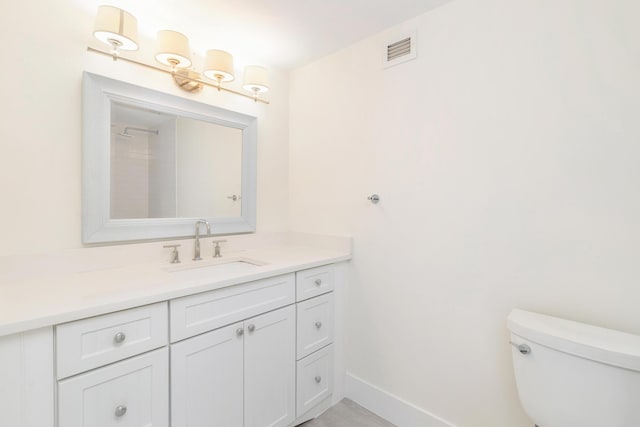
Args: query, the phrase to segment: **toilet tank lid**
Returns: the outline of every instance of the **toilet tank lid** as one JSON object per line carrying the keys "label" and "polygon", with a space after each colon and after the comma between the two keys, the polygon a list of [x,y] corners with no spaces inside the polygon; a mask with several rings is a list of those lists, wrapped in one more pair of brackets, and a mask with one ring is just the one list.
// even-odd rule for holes
{"label": "toilet tank lid", "polygon": [[567,353],[603,363],[637,371],[640,371],[640,336],[559,318],[539,314],[518,309],[514,309],[508,316],[508,328],[512,333],[532,342]]}

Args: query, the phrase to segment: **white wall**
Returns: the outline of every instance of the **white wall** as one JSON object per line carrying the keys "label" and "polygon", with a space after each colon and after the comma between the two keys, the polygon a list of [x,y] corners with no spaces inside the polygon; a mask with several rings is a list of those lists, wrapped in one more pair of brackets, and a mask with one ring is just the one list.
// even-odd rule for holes
{"label": "white wall", "polygon": [[[483,0],[457,0],[385,33],[375,36],[291,73],[290,156],[291,220],[293,230],[354,235],[348,317],[348,371],[461,427],[530,427],[520,407],[514,385],[505,319],[510,309],[519,307],[640,334],[640,263],[637,258],[640,239],[640,115],[640,4],[634,0]],[[419,59],[387,70],[381,69],[381,49],[389,34],[414,27],[418,28]],[[376,191],[382,198],[380,205],[368,204],[366,197]]]}
{"label": "white wall", "polygon": [[[1,255],[34,253],[81,246],[81,72],[85,70],[257,116],[259,121],[258,150],[258,209],[257,226],[259,231],[280,231],[288,229],[288,73],[271,70],[272,91],[268,94],[272,104],[268,106],[207,88],[203,93],[191,95],[180,90],[166,75],[86,52],[86,45],[95,43],[91,35],[96,11],[86,12],[86,1],[77,0],[13,2],[9,11],[0,17],[0,36],[7,42],[3,53],[11,59],[0,82],[3,103],[0,136],[2,151],[0,158],[0,193],[2,197],[0,219]],[[141,39],[145,46],[139,56],[152,62],[153,41]],[[240,78],[233,85],[240,86]],[[215,33],[210,42],[215,44]]]}

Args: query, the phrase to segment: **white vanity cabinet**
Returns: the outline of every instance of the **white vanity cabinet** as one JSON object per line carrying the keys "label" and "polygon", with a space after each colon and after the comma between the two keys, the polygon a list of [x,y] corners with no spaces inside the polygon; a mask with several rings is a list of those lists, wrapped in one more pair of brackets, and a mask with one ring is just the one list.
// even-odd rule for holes
{"label": "white vanity cabinet", "polygon": [[243,427],[286,427],[295,419],[295,308],[291,305],[171,345],[172,411],[172,427],[205,427],[210,426]]}
{"label": "white vanity cabinet", "polygon": [[324,266],[278,275],[60,324],[0,338],[0,385],[0,411],[5,415],[0,424],[17,427],[293,427],[318,415],[331,405],[334,382],[334,265]]}

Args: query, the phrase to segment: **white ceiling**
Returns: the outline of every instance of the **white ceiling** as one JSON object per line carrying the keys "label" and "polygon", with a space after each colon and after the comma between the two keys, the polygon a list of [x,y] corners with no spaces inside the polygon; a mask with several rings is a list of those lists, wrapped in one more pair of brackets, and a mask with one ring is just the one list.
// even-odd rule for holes
{"label": "white ceiling", "polygon": [[141,35],[153,40],[158,30],[170,29],[182,32],[189,37],[192,49],[200,55],[207,49],[217,48],[230,51],[236,58],[236,63],[246,61],[258,62],[266,66],[287,69],[298,67],[427,11],[451,0],[234,0],[75,0],[94,17],[99,4],[109,4],[125,9],[137,17]]}

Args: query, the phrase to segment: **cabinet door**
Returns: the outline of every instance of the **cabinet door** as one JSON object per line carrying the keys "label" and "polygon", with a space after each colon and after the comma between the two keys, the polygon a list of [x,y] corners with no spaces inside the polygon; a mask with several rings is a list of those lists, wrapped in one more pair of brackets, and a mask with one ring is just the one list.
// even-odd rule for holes
{"label": "cabinet door", "polygon": [[245,337],[245,379],[244,383],[245,395],[245,420],[244,427],[280,427],[289,425],[295,419],[295,309],[293,305],[245,321],[246,332]]}
{"label": "cabinet door", "polygon": [[166,348],[157,350],[58,382],[59,427],[111,427],[115,426],[126,427],[165,427],[169,426],[168,407],[168,353]]}
{"label": "cabinet door", "polygon": [[237,323],[178,343],[171,346],[171,382],[172,386],[171,407],[172,427],[243,427],[243,323]]}

